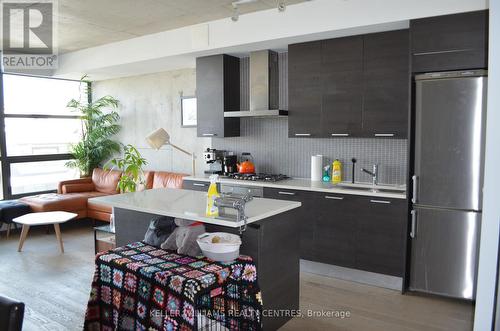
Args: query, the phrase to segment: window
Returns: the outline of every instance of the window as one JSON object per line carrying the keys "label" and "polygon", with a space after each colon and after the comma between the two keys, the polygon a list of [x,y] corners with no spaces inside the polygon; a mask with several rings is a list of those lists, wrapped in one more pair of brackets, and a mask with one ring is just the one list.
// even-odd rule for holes
{"label": "window", "polygon": [[66,168],[65,163],[72,157],[69,153],[71,145],[81,140],[82,128],[80,114],[65,106],[72,99],[80,100],[81,97],[86,101],[88,97],[84,94],[86,86],[78,81],[10,74],[1,74],[1,80],[0,103],[1,107],[0,116],[0,127],[4,127],[0,132],[1,165],[2,173],[3,194],[5,198],[14,198],[25,195],[56,190],[59,181],[78,177],[78,170]]}
{"label": "window", "polygon": [[79,115],[71,112],[66,106],[70,99],[74,99],[79,100],[83,86],[78,81],[74,81],[53,79],[19,75],[3,74],[4,96],[4,114],[45,115],[60,115],[64,116]]}
{"label": "window", "polygon": [[57,161],[25,162],[21,163],[12,163],[10,166],[10,180],[12,195],[26,194],[27,193],[53,190],[57,189],[58,181],[76,178],[79,172],[75,169],[70,169],[65,166],[66,160],[59,160]]}

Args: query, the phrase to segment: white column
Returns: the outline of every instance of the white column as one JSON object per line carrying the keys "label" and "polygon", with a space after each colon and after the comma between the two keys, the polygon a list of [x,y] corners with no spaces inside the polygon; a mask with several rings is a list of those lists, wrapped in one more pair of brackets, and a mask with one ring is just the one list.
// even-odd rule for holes
{"label": "white column", "polygon": [[500,206],[500,173],[499,169],[500,161],[500,44],[500,0],[490,0],[489,57],[488,101],[487,110],[485,172],[483,194],[483,210],[480,249],[479,268],[474,327],[475,331],[492,330],[496,289],[498,248],[499,240]]}

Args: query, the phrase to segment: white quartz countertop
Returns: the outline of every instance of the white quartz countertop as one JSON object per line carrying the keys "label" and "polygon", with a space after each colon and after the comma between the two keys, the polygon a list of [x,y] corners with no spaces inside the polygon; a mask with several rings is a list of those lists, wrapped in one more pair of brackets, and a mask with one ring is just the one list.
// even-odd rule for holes
{"label": "white quartz countertop", "polygon": [[[89,199],[92,202],[113,207],[160,215],[180,218],[207,223],[232,227],[238,227],[244,224],[239,222],[210,217],[205,216],[207,197],[207,193],[192,190],[174,189],[152,189],[140,192],[128,193],[98,197]],[[302,203],[282,200],[255,198],[245,205],[245,213],[248,218],[246,223],[248,224],[300,207]]]}
{"label": "white quartz countertop", "polygon": [[[351,184],[347,182],[336,185],[331,183],[319,181],[317,182],[302,178],[292,178],[275,182],[249,181],[232,179],[223,177],[219,177],[219,182],[223,184],[231,184],[245,186],[265,187],[295,190],[300,190],[320,192],[355,195],[379,197],[383,198],[406,199],[406,186],[402,185],[398,186],[394,185],[377,185],[378,191],[373,191],[368,188],[373,187],[369,184]],[[192,176],[184,177],[184,180],[209,182],[208,176],[203,175],[199,176]]]}

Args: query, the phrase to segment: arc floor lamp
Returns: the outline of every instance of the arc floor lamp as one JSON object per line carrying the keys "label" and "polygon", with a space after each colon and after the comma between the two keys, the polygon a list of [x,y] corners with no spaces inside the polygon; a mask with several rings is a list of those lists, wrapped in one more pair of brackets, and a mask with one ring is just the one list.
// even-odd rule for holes
{"label": "arc floor lamp", "polygon": [[147,143],[148,142],[149,146],[158,151],[163,145],[169,145],[175,149],[187,155],[192,157],[192,173],[195,177],[195,154],[187,151],[175,145],[170,142],[170,136],[166,130],[162,128],[160,128],[150,133],[146,138]]}

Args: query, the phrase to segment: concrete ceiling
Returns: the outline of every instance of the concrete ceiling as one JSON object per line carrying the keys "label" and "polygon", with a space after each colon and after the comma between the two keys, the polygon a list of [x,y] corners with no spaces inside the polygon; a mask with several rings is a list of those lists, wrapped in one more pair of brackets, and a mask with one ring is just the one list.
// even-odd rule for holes
{"label": "concrete ceiling", "polygon": [[[58,45],[60,54],[132,38],[223,18],[228,18],[232,16],[232,0],[81,0],[59,0],[58,17]],[[241,14],[276,8],[277,0],[257,0],[256,2],[240,5],[239,10]],[[308,0],[285,0],[288,5],[299,3]]]}

